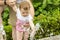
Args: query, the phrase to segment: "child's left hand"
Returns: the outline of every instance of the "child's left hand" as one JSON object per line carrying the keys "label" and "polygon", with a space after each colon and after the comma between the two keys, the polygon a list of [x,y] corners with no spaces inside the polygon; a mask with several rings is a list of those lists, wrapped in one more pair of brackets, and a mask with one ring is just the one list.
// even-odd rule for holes
{"label": "child's left hand", "polygon": [[24,27],[28,27],[29,29],[30,24],[29,23],[25,23],[24,26]]}

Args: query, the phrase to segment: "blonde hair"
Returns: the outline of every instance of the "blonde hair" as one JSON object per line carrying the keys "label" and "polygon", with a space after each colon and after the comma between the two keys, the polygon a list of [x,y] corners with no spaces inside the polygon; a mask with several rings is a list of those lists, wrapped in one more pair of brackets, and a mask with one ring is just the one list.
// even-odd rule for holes
{"label": "blonde hair", "polygon": [[[24,7],[25,5],[25,9],[23,10],[27,10],[30,9],[30,5],[29,2],[25,1],[24,1],[20,3],[19,7],[20,9]],[[29,7],[26,7],[27,6]]]}

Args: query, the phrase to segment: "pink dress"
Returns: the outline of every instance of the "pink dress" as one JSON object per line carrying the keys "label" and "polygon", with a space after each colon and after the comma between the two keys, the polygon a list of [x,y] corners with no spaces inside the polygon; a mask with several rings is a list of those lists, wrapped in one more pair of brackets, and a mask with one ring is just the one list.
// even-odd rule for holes
{"label": "pink dress", "polygon": [[16,29],[19,31],[24,31],[22,27],[23,23],[24,22],[18,19],[17,20],[16,25]]}
{"label": "pink dress", "polygon": [[17,19],[16,26],[16,30],[17,30],[22,32],[27,30],[24,30],[25,27],[23,25],[27,22]]}

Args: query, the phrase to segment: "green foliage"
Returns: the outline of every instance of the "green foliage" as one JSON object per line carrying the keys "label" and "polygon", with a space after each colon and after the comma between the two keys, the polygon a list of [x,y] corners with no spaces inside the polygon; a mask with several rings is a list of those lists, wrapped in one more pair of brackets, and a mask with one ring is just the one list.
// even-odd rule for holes
{"label": "green foliage", "polygon": [[10,11],[8,7],[7,6],[4,10],[3,14],[2,15],[3,22],[4,26],[4,31],[5,29],[6,33],[7,40],[12,40],[12,26],[8,24],[9,12]]}
{"label": "green foliage", "polygon": [[8,26],[4,26],[4,28],[6,32],[6,34],[7,40],[12,40],[12,26],[10,25],[6,25]]}
{"label": "green foliage", "polygon": [[7,25],[8,25],[8,21],[9,15],[9,8],[7,6],[4,10],[2,18],[3,18],[3,22],[4,26]]}
{"label": "green foliage", "polygon": [[[60,27],[60,15],[59,6],[60,4],[59,3],[60,1],[58,0],[41,0],[43,1],[39,0],[34,0],[33,3],[35,10],[35,17],[34,22],[35,24],[39,22],[41,25],[40,29],[36,32],[35,38],[38,39],[42,38],[56,35],[60,34],[60,29],[59,31]],[[43,32],[42,30],[43,28]],[[42,28],[42,29],[41,30],[41,28]]]}

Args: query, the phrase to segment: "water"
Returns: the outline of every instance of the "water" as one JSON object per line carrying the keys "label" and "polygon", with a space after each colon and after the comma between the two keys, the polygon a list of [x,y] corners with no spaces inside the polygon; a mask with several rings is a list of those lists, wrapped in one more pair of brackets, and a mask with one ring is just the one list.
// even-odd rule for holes
{"label": "water", "polygon": [[6,40],[6,34],[4,28],[3,30],[3,25],[0,25],[0,40]]}
{"label": "water", "polygon": [[34,38],[36,37],[34,37],[36,33],[36,31],[38,31],[40,27],[41,27],[39,23],[36,23],[35,27],[35,31],[32,32],[30,36],[30,40],[39,40]]}

